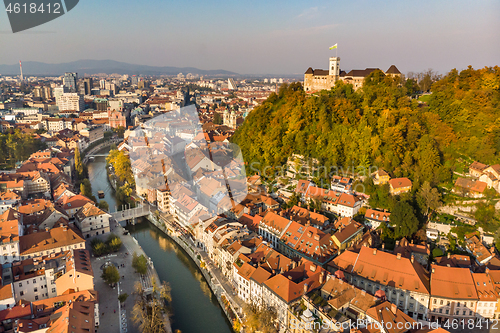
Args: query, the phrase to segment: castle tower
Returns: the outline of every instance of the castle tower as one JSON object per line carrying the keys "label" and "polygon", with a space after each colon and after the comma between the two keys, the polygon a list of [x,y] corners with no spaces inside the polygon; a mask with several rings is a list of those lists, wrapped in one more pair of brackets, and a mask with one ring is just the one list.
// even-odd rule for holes
{"label": "castle tower", "polygon": [[335,81],[338,80],[340,73],[340,57],[330,57],[329,75],[332,76],[334,76]]}

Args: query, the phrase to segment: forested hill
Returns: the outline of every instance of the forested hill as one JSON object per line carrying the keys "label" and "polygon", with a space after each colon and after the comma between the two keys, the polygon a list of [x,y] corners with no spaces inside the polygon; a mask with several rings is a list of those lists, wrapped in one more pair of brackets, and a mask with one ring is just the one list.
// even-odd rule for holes
{"label": "forested hill", "polygon": [[261,162],[261,167],[266,165],[277,166],[283,164],[293,152],[316,158],[327,167],[334,166],[343,167],[375,165],[384,169],[396,177],[407,176],[419,183],[427,179],[433,184],[450,181],[457,157],[469,157],[485,163],[498,163],[500,152],[500,66],[475,70],[470,67],[462,72],[453,70],[432,85],[428,106],[419,106],[417,101],[408,97],[414,82],[386,77],[379,70],[366,77],[363,88],[355,92],[351,85],[339,84],[330,91],[323,91],[313,96],[307,96],[300,83],[283,85],[277,95],[273,94],[260,106],[250,113],[242,126],[237,130],[232,140],[242,148],[246,163]]}

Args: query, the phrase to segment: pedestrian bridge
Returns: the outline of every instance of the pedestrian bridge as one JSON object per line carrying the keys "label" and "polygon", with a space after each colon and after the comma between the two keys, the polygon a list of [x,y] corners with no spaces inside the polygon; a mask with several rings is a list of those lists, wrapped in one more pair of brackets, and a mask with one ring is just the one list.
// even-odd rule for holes
{"label": "pedestrian bridge", "polygon": [[106,157],[109,155],[107,154],[90,154],[85,156],[88,158],[93,157]]}
{"label": "pedestrian bridge", "polygon": [[112,218],[118,222],[129,220],[149,215],[150,211],[150,206],[148,205],[140,205],[139,207],[124,210],[111,213]]}

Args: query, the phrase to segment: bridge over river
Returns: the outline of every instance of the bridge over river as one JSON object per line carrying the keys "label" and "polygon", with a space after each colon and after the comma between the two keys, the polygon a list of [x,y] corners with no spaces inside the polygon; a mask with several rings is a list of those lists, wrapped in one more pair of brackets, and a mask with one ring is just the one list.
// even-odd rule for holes
{"label": "bridge over river", "polygon": [[139,205],[138,207],[114,212],[110,214],[114,220],[118,222],[137,219],[137,218],[149,215],[150,211],[150,206],[146,204],[145,205],[143,204],[144,205]]}

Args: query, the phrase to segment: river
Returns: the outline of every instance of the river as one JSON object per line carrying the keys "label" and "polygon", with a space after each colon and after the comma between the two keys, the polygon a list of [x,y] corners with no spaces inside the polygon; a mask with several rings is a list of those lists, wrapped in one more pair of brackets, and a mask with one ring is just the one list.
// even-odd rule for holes
{"label": "river", "polygon": [[[196,265],[184,251],[173,241],[145,219],[141,218],[140,223],[134,226],[127,226],[127,228],[136,239],[148,256],[152,259],[157,272],[160,279],[169,283],[171,288],[172,301],[171,303],[173,315],[171,320],[173,331],[179,330],[183,333],[232,333],[231,325]],[[97,198],[97,191],[102,190],[105,194],[105,199],[108,203],[111,211],[115,211],[116,201],[113,190],[107,179],[105,157],[96,157],[94,161],[88,163],[89,179],[92,185],[93,193]],[[105,153],[109,150],[104,150],[98,153]]]}

